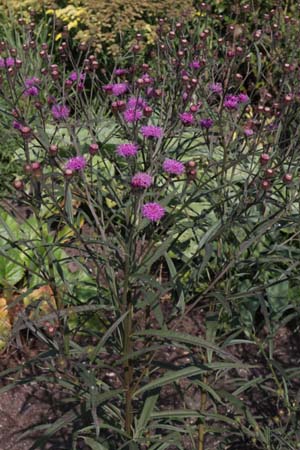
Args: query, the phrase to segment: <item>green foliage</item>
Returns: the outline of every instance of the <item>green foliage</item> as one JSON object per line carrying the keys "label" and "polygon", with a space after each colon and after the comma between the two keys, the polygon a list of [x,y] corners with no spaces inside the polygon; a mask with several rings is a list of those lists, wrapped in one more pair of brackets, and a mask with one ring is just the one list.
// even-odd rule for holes
{"label": "green foliage", "polygon": [[[38,368],[32,377],[23,378],[24,365],[11,369],[9,382],[2,392],[22,383],[50,381],[66,392],[64,414],[49,425],[36,427],[44,433],[32,448],[44,448],[54,436],[67,430],[70,436],[69,448],[76,448],[81,441],[93,449],[164,450],[193,448],[227,450],[242,446],[259,450],[294,449],[299,439],[297,386],[298,366],[292,355],[282,355],[277,333],[295,334],[299,331],[299,151],[300,138],[299,79],[280,65],[274,73],[269,70],[282,56],[283,45],[290,59],[297,60],[298,50],[294,45],[296,27],[290,29],[291,43],[282,37],[280,46],[268,24],[253,40],[253,21],[257,13],[252,11],[242,36],[230,29],[221,43],[217,31],[223,32],[228,20],[209,15],[209,11],[175,27],[164,20],[161,25],[156,53],[149,55],[146,67],[141,55],[124,55],[117,65],[125,70],[124,74],[110,73],[106,85],[92,55],[81,54],[76,64],[69,46],[61,47],[62,63],[53,67],[55,51],[39,55],[48,29],[36,31],[34,48],[23,47],[33,35],[10,33],[8,45],[17,47],[22,64],[10,71],[4,66],[1,99],[6,115],[4,121],[19,149],[17,156],[24,171],[9,192],[9,206],[29,208],[28,217],[18,218],[2,210],[0,226],[0,282],[3,294],[13,293],[13,303],[23,305],[22,313],[13,324],[12,338],[26,329],[49,349],[26,364]],[[151,185],[134,187],[132,179],[137,173],[151,175]],[[138,151],[130,157],[122,154],[118,144],[137,143]],[[162,217],[146,216],[145,205],[158,203]],[[157,126],[160,134],[151,138],[143,135],[143,125]],[[28,81],[38,76],[36,96],[26,93]],[[19,124],[12,130],[9,115],[13,103]],[[64,117],[55,116],[52,106],[68,105]],[[166,170],[165,161],[174,159],[179,171]],[[279,8],[277,19],[284,32],[284,11]],[[138,110],[140,117],[130,119]],[[212,435],[216,443],[208,444]]]}

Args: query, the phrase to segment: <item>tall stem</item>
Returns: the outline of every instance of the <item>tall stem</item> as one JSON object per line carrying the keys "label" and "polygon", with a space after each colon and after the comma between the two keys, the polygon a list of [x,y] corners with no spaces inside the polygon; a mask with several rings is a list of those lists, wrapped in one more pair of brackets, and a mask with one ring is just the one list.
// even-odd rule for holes
{"label": "tall stem", "polygon": [[[204,450],[204,446],[205,432],[206,432],[205,427],[205,425],[202,421],[199,426],[199,430],[198,433],[199,437],[199,441],[198,450]],[[207,394],[205,390],[203,388],[201,391],[201,392],[200,413],[204,412],[206,408],[207,398]],[[207,382],[207,377],[205,376],[203,380],[204,384],[208,383]]]}
{"label": "tall stem", "polygon": [[125,325],[124,329],[125,333],[124,340],[124,356],[128,356],[126,357],[124,370],[125,370],[124,382],[125,380],[125,429],[126,433],[130,436],[132,435],[133,413],[132,397],[133,389],[133,367],[131,358],[128,357],[132,351],[132,343],[131,336],[132,332],[133,312],[133,306],[129,301],[127,305],[129,312],[125,320]]}

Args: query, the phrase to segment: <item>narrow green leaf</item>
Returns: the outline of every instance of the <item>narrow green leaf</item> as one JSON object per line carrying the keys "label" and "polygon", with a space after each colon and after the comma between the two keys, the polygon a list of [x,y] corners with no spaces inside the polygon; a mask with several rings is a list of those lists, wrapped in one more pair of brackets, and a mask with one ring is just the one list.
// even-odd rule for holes
{"label": "narrow green leaf", "polygon": [[170,383],[175,382],[182,378],[190,377],[198,375],[206,371],[205,369],[193,366],[174,371],[170,371],[161,377],[151,382],[144,386],[143,386],[134,393],[134,398],[144,392],[158,388]]}

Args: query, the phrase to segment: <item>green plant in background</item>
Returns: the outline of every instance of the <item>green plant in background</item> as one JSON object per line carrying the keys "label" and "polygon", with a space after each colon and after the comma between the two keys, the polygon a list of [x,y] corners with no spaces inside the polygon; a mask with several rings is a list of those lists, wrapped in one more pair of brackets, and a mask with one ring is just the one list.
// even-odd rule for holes
{"label": "green plant in background", "polygon": [[[27,363],[38,368],[37,382],[50,381],[68,391],[65,414],[49,426],[33,448],[44,448],[53,435],[66,428],[70,436],[69,447],[76,449],[81,441],[93,449],[161,450],[166,449],[233,449],[239,446],[264,450],[294,449],[299,440],[297,386],[298,362],[280,359],[276,337],[279,330],[297,332],[299,279],[299,127],[298,78],[293,76],[296,67],[282,65],[271,76],[267,69],[281,57],[277,41],[295,61],[298,50],[276,35],[268,25],[253,37],[253,23],[243,9],[244,29],[240,34],[238,24],[219,37],[215,31],[226,27],[223,18],[212,17],[219,25],[212,29],[208,28],[209,7],[191,20],[173,24],[160,19],[155,52],[145,62],[136,42],[135,51],[122,57],[105,83],[95,55],[81,53],[76,63],[67,41],[60,42],[58,52],[40,35],[21,21],[22,33],[17,30],[2,47],[1,74],[3,79],[0,92],[6,124],[22,151],[18,155],[24,173],[13,182],[9,199],[12,204],[29,208],[28,216],[17,228],[16,220],[3,213],[3,244],[0,251],[4,263],[23,268],[17,280],[9,280],[9,269],[2,278],[3,287],[11,291],[22,287],[13,300],[25,305],[13,324],[15,334],[29,329],[50,351]],[[286,20],[280,7],[274,15],[282,28]],[[296,37],[296,25],[291,24],[290,35]],[[14,380],[5,390],[20,383]]]}

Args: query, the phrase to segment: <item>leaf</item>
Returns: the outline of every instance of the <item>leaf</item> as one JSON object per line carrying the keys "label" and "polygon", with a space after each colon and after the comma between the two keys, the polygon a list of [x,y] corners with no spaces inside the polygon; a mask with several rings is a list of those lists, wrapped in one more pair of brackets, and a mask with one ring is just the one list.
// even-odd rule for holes
{"label": "leaf", "polygon": [[14,263],[13,261],[9,260],[3,255],[4,256],[0,256],[0,284],[3,286],[14,286],[23,278],[25,271],[20,265]]}
{"label": "leaf", "polygon": [[201,415],[199,411],[187,409],[179,409],[177,410],[171,410],[156,412],[151,414],[151,418],[154,419],[165,419],[163,418],[170,419],[176,419],[192,417],[201,417]]}
{"label": "leaf", "polygon": [[150,419],[154,408],[157,401],[159,397],[159,393],[155,393],[153,394],[148,396],[144,402],[144,405],[139,419],[136,426],[136,430],[134,438],[140,438],[142,433],[147,426],[148,423]]}
{"label": "leaf", "polygon": [[127,315],[128,315],[129,311],[126,311],[123,315],[118,318],[106,332],[102,337],[101,339],[90,356],[91,363],[92,362],[93,362],[102,348],[105,344],[108,339],[123,321]]}
{"label": "leaf", "polygon": [[83,436],[78,436],[85,440],[84,441],[87,445],[91,447],[91,450],[108,450],[108,447],[105,446],[99,442],[89,437]]}
{"label": "leaf", "polygon": [[190,377],[198,375],[203,373],[206,369],[193,366],[185,368],[174,371],[170,371],[161,377],[151,382],[137,390],[134,394],[134,398],[135,397],[144,392],[158,388],[170,383],[175,382],[182,378]]}
{"label": "leaf", "polygon": [[224,358],[227,358],[234,361],[238,361],[236,357],[217,346],[208,342],[200,337],[192,336],[187,334],[161,330],[146,330],[135,333],[135,335],[149,336],[156,336],[157,338],[168,339],[172,341],[176,341],[182,343],[189,344],[194,346],[201,347],[215,351],[216,353]]}
{"label": "leaf", "polygon": [[72,199],[72,193],[70,187],[70,186],[67,182],[65,190],[65,211],[67,215],[69,221],[72,225],[74,222],[73,208]]}

